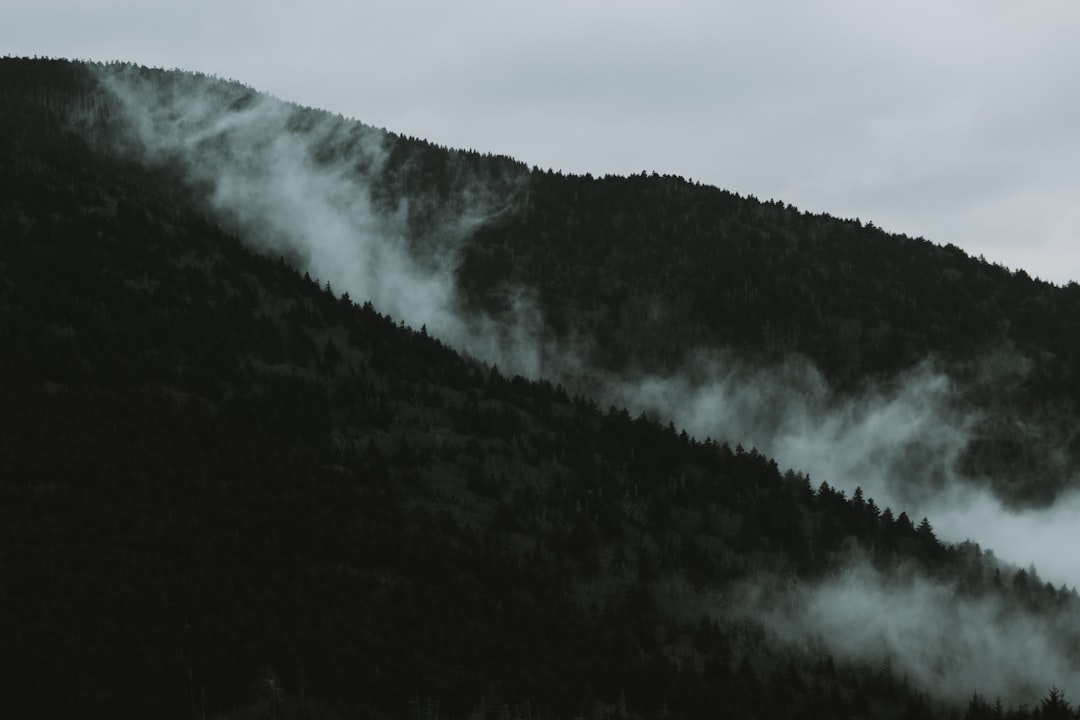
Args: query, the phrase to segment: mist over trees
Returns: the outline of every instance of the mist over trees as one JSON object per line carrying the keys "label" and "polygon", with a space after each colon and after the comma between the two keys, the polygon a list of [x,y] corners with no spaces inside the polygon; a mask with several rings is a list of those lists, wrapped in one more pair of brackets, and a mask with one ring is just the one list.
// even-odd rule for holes
{"label": "mist over trees", "polygon": [[[731,388],[781,386],[817,398],[805,417],[856,417],[836,435],[852,435],[890,401],[932,356],[930,402],[943,421],[909,437],[887,478],[917,477],[916,465],[947,466],[946,482],[971,482],[1020,507],[1058,500],[1074,483],[1078,294],[933,244],[668,177],[586,178],[528,169],[509,159],[446,149],[263,97],[243,85],[175,72],[6,58],[0,67],[0,529],[0,636],[10,684],[33,716],[442,717],[1068,717],[1080,686],[1076,591],[1006,562],[975,542],[943,543],[934,521],[766,454],[680,417],[701,388],[723,388],[719,406],[698,403],[703,419],[735,404]],[[742,395],[740,433],[790,422],[787,395]],[[943,451],[926,443],[948,421],[964,430]]]}

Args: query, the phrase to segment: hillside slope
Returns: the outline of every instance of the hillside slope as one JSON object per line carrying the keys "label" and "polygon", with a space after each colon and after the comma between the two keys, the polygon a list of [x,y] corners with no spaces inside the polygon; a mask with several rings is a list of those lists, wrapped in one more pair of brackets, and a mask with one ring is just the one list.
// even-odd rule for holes
{"label": "hillside slope", "polygon": [[[920,717],[959,708],[974,691],[1029,704],[1053,683],[1073,688],[1080,634],[1072,621],[1080,599],[974,545],[939,543],[930,524],[782,468],[758,451],[691,437],[666,421],[607,407],[555,382],[509,376],[404,323],[238,241],[195,186],[174,183],[176,167],[88,144],[79,111],[96,123],[111,112],[87,67],[64,63],[5,60],[0,135],[0,563],[0,635],[13,705],[43,718],[101,714],[141,716],[377,716],[712,717],[720,710],[745,717]],[[409,217],[409,242],[439,242],[422,217]],[[503,223],[501,215],[462,240],[480,247]],[[530,184],[520,202],[535,203],[541,190]]]}
{"label": "hillside slope", "polygon": [[[857,402],[929,364],[950,388],[934,422],[965,427],[957,446],[925,462],[934,431],[918,441],[900,466],[934,465],[925,478],[891,477],[887,490],[897,500],[918,501],[920,492],[896,486],[935,487],[943,476],[990,490],[1004,503],[1018,507],[1046,506],[1074,488],[1079,448],[1080,286],[1057,287],[924,240],[886,234],[869,224],[806,214],[777,201],[764,202],[666,176],[591,179],[529,169],[509,159],[438,147],[326,113],[277,101],[240,84],[194,75],[118,65],[98,67],[53,65],[41,104],[64,108],[66,121],[99,150],[125,160],[251,246],[295,264],[416,327],[425,326],[442,341],[511,372],[537,377],[672,418],[700,437],[722,434],[781,453],[781,442],[763,429],[794,420],[759,414],[748,420],[720,422],[665,399],[642,400],[636,390],[648,381],[680,385],[699,398],[733,372],[775,366],[754,391],[797,403],[806,383],[825,383],[820,404],[833,407]],[[806,378],[776,391],[792,365]],[[15,88],[43,65],[4,84]]]}

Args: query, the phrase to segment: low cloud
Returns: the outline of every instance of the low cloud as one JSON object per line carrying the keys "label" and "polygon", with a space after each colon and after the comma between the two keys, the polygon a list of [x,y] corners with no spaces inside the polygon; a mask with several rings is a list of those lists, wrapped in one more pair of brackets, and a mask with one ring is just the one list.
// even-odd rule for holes
{"label": "low cloud", "polygon": [[[298,260],[301,269],[359,302],[371,300],[377,309],[418,328],[422,326],[443,339],[486,360],[524,371],[537,371],[540,362],[529,338],[540,335],[540,316],[526,293],[514,295],[508,322],[496,322],[481,313],[462,314],[454,277],[462,241],[482,222],[500,213],[515,197],[521,178],[505,178],[492,187],[490,179],[456,177],[452,198],[440,202],[430,196],[406,195],[379,204],[373,192],[396,140],[386,134],[323,112],[306,110],[240,86],[200,75],[176,74],[155,77],[130,66],[106,66],[101,72],[102,84],[118,103],[148,162],[180,163],[188,185],[200,193],[217,218],[252,247]],[[428,214],[426,236],[419,238],[410,222],[412,214]]]}
{"label": "low cloud", "polygon": [[822,583],[792,586],[789,580],[761,576],[740,585],[719,600],[718,608],[726,617],[742,615],[764,624],[776,640],[801,648],[818,647],[848,662],[863,663],[876,673],[888,657],[895,678],[907,677],[917,689],[943,699],[962,704],[975,692],[1013,704],[1034,704],[1054,684],[1073,698],[1080,689],[1080,675],[1074,650],[1068,646],[1080,630],[1076,619],[1055,611],[1038,613],[1007,604],[998,594],[975,598],[959,595],[952,584],[929,578],[917,571],[880,572],[864,559],[853,557],[845,569]]}
{"label": "low cloud", "polygon": [[[929,360],[897,376],[855,391],[837,392],[807,359],[791,358],[780,364],[750,364],[743,358],[720,351],[697,355],[679,372],[664,376],[648,376],[615,380],[609,385],[616,403],[671,419],[695,435],[756,448],[782,465],[809,474],[815,484],[825,481],[851,495],[858,486],[881,507],[907,512],[914,520],[927,516],[941,539],[958,542],[970,539],[996,550],[1001,557],[1024,567],[1034,561],[1053,582],[1080,586],[1080,565],[1070,550],[1076,538],[1074,518],[1080,509],[1077,493],[1061,493],[1048,506],[1010,506],[997,493],[1015,480],[1011,477],[972,475],[964,471],[964,460],[973,440],[985,433],[987,410],[973,400],[988,389],[1015,386],[1023,379],[1027,364],[1010,353],[985,357],[965,381],[959,381],[943,367]],[[1022,434],[1022,442],[1036,444],[1028,453],[1040,467],[1020,469],[1027,475],[1054,474],[1076,479],[1056,436],[1045,428],[1015,422],[1005,430]]]}
{"label": "low cloud", "polygon": [[[352,171],[357,165],[375,173],[386,159],[380,136],[373,133],[350,136],[345,125],[330,115],[317,115],[317,123],[301,132],[292,126],[300,109],[235,85],[226,85],[202,76],[170,75],[168,84],[142,78],[136,69],[124,67],[102,73],[105,86],[120,103],[149,160],[179,159],[191,183],[206,189],[208,203],[251,244],[267,251],[298,254],[313,274],[361,297],[377,299],[384,311],[451,330],[443,310],[448,289],[437,273],[425,272],[409,257],[398,218],[381,216],[371,208],[368,173]],[[345,163],[316,163],[319,146],[349,143],[353,154]]]}

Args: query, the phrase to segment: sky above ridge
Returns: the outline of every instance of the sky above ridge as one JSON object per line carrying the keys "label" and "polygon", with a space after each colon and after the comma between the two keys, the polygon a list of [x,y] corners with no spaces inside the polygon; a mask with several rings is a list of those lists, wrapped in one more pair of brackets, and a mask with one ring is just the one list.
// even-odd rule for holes
{"label": "sky above ridge", "polygon": [[445,145],[513,156],[531,165],[593,175],[653,172],[679,175],[746,195],[782,200],[804,210],[863,220],[895,232],[960,246],[968,252],[1060,284],[1080,276],[1080,42],[1080,3],[1064,0],[1025,4],[985,0],[883,4],[853,0],[730,2],[726,0],[517,3],[504,0],[407,0],[282,2],[278,0],[165,3],[129,0],[7,0],[0,9],[0,54],[128,61],[155,67],[191,69],[241,81],[265,92]]}

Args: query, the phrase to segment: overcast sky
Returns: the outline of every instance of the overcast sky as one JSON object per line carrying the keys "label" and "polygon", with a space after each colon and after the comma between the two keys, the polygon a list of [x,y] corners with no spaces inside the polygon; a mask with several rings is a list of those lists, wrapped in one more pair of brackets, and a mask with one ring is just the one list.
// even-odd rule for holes
{"label": "overcast sky", "polygon": [[533,165],[581,173],[671,173],[764,199],[777,198],[806,210],[871,221],[888,230],[958,245],[970,252],[1058,283],[1080,279],[1080,1],[1057,0],[1029,3],[970,0],[728,2],[724,0],[602,1],[430,0],[329,1],[228,0],[157,3],[143,0],[6,0],[0,8],[0,53],[131,61],[151,66],[187,68],[236,79],[285,99],[338,112],[377,126],[451,146],[510,155]]}

